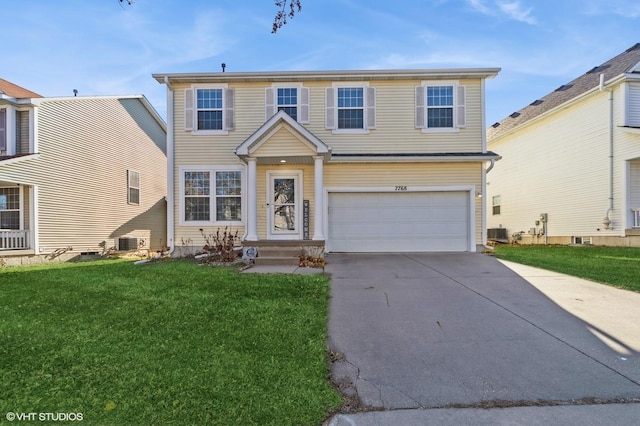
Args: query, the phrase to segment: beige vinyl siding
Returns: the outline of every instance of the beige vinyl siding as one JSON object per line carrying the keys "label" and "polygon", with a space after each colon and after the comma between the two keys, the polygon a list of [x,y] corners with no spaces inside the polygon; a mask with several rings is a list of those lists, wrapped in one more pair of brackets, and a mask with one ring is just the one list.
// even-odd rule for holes
{"label": "beige vinyl siding", "polygon": [[[364,134],[335,134],[325,128],[325,90],[331,82],[303,82],[310,90],[310,122],[304,126],[333,149],[333,153],[407,153],[482,152],[482,85],[479,79],[459,80],[459,84],[466,85],[466,127],[456,132],[424,133],[415,128],[415,86],[420,85],[422,81],[369,81],[370,86],[376,88],[376,109],[377,127]],[[235,89],[235,129],[226,135],[206,135],[184,130],[184,91],[189,85],[174,85],[175,124],[175,163],[181,165],[212,164],[240,164],[234,150],[265,122],[265,89],[269,83],[238,83],[229,85]]]}
{"label": "beige vinyl siding", "polygon": [[640,148],[636,135],[626,134],[619,126],[624,122],[624,100],[623,91],[619,85],[614,92],[614,136],[613,199],[614,208],[610,215],[614,230],[604,230],[602,222],[609,206],[609,94],[597,92],[573,105],[490,144],[489,148],[503,157],[487,177],[488,199],[497,194],[502,198],[501,215],[493,215],[488,211],[487,228],[502,226],[511,234],[533,228],[541,213],[548,213],[548,236],[622,235],[628,213],[624,207],[627,199],[627,171],[626,160],[640,157]]}
{"label": "beige vinyl siding", "polygon": [[252,156],[259,157],[272,157],[295,156],[311,156],[316,155],[315,151],[310,148],[287,129],[281,128],[253,153]]}
{"label": "beige vinyl siding", "polygon": [[[441,188],[455,186],[474,186],[478,191],[481,187],[482,181],[482,166],[478,163],[373,163],[369,164],[335,164],[325,166],[324,187],[384,187],[407,186],[436,187]],[[476,198],[475,209],[475,218],[476,240],[479,244],[482,240],[482,203]]]}
{"label": "beige vinyl siding", "polygon": [[[39,242],[42,255],[60,248],[73,247],[73,252],[96,251],[113,246],[116,238],[124,236],[134,236],[146,239],[146,247],[157,249],[166,244],[166,137],[164,129],[151,115],[139,99],[93,98],[44,100],[39,107],[39,159],[9,165],[0,168],[0,180],[5,179],[39,187]],[[127,205],[127,169],[141,172],[140,205]]]}

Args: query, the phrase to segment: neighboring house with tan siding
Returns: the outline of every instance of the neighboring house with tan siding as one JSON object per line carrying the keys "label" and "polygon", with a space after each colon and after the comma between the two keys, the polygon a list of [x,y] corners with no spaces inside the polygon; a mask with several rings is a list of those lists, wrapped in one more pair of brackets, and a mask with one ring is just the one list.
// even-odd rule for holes
{"label": "neighboring house with tan siding", "polygon": [[503,158],[494,168],[487,183],[488,231],[492,237],[500,235],[524,244],[580,244],[640,246],[640,42],[620,54],[488,128],[489,148],[498,152]]}
{"label": "neighboring house with tan siding", "polygon": [[225,228],[238,232],[246,246],[278,242],[321,245],[328,252],[460,251],[474,251],[484,243],[484,192],[485,170],[498,156],[485,148],[485,79],[496,77],[499,68],[484,69],[339,71],[243,72],[180,74],[153,74],[158,82],[167,85],[168,113],[168,158],[169,244],[176,254],[202,247],[201,228],[206,233]]}
{"label": "neighboring house with tan siding", "polygon": [[49,259],[66,260],[85,254],[100,254],[112,248],[125,249],[161,250],[166,244],[166,124],[143,96],[113,96],[45,98],[0,78],[0,257],[3,263],[14,264],[33,263]]}

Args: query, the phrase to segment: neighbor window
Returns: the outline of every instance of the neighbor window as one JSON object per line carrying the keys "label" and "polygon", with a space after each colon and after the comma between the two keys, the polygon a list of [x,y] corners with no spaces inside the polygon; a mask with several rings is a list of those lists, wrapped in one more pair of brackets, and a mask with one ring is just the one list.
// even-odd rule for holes
{"label": "neighbor window", "polygon": [[419,128],[426,132],[439,132],[456,131],[460,128],[466,127],[466,87],[455,82],[424,82],[422,86],[417,86],[415,94],[416,116],[416,128]]}
{"label": "neighbor window", "polygon": [[11,229],[15,230],[20,229],[20,188],[6,187],[4,188],[0,188],[0,229]]}
{"label": "neighbor window", "polygon": [[127,182],[128,188],[128,204],[134,204],[138,205],[140,202],[140,173],[134,171],[128,170]]}
{"label": "neighbor window", "polygon": [[184,222],[242,221],[242,172],[238,170],[198,170],[196,171],[184,171],[183,178],[184,208],[183,212]]}
{"label": "neighbor window", "polygon": [[197,114],[197,130],[223,130],[223,89],[197,89],[197,100],[196,104]]}
{"label": "neighbor window", "polygon": [[501,212],[501,197],[502,196],[498,195],[492,197],[492,214],[495,215],[499,215]]}

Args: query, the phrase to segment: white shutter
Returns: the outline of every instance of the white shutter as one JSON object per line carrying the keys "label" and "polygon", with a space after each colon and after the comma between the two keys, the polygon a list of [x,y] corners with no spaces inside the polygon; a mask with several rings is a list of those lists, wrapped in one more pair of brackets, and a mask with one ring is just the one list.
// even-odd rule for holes
{"label": "white shutter", "polygon": [[456,127],[461,128],[466,127],[466,87],[462,85],[458,85],[456,89],[457,90],[456,103]]}
{"label": "white shutter", "polygon": [[415,86],[415,127],[421,129],[425,128],[425,86]]}
{"label": "white shutter", "polygon": [[301,87],[300,90],[298,120],[301,123],[310,123],[310,91],[308,87]]}
{"label": "white shutter", "polygon": [[376,91],[375,87],[366,87],[366,129],[376,129]]}
{"label": "white shutter", "polygon": [[0,151],[6,150],[7,148],[6,133],[6,109],[0,109]]}
{"label": "white shutter", "polygon": [[195,106],[194,95],[194,89],[185,89],[185,98],[184,115],[185,119],[184,126],[185,131],[194,130],[194,110]]}
{"label": "white shutter", "polygon": [[326,110],[325,125],[326,129],[336,129],[336,117],[335,94],[335,89],[332,87],[327,87],[326,90]]}
{"label": "white shutter", "polygon": [[235,88],[227,88],[223,90],[224,126],[223,130],[235,130],[234,113],[234,106]]}
{"label": "white shutter", "polygon": [[274,88],[265,88],[265,121],[272,117],[276,113],[275,98],[275,92]]}

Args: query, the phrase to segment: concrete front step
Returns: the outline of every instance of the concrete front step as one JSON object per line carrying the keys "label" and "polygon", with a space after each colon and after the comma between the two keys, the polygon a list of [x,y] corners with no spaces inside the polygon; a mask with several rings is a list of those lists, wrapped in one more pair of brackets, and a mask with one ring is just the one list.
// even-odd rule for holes
{"label": "concrete front step", "polygon": [[258,247],[258,256],[255,260],[255,265],[298,265],[300,261],[299,257],[302,253],[301,247],[271,246]]}

